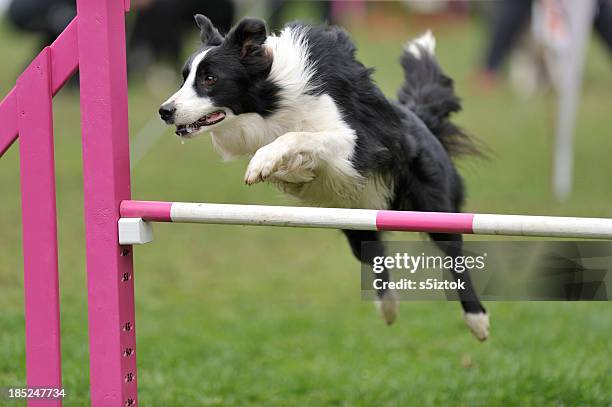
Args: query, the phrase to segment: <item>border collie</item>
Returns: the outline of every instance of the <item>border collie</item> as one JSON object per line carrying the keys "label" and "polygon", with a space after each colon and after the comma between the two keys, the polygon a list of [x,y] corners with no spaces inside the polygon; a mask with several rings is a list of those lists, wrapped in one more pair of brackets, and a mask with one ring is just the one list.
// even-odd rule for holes
{"label": "border collie", "polygon": [[[475,152],[474,144],[461,130],[449,121],[449,116],[462,108],[453,88],[453,81],[443,73],[434,56],[435,39],[429,32],[407,44],[401,57],[405,79],[396,101],[387,99],[371,78],[372,71],[355,59],[355,46],[347,33],[339,27],[291,23],[276,35],[268,35],[265,22],[254,18],[244,18],[225,36],[221,35],[206,16],[195,15],[203,46],[187,60],[182,72],[184,80],[182,87],[161,106],[159,113],[165,122],[176,126],[176,134],[184,139],[208,132],[215,148],[226,159],[242,156],[251,157],[244,179],[248,185],[266,181],[310,206],[451,212],[459,212],[465,195],[462,181],[450,157],[456,153]],[[488,313],[475,295],[468,275],[464,272],[461,278],[468,283],[460,295],[466,323],[478,339],[485,340],[489,332]],[[361,242],[378,242],[377,256],[384,252],[380,232],[344,230],[352,251],[360,261],[371,263],[373,258],[362,258]],[[447,255],[458,256],[462,253],[462,235],[430,232],[430,237]],[[382,290],[377,293],[379,310],[387,324],[392,323],[397,316],[398,302],[392,291]],[[379,276],[388,280],[388,273],[384,272]]]}

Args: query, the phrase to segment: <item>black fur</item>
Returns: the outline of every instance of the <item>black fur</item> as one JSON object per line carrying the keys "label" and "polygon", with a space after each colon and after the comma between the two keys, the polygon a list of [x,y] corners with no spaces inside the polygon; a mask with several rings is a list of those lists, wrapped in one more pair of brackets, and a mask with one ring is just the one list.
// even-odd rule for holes
{"label": "black fur", "polygon": [[[351,158],[352,166],[365,177],[376,176],[392,185],[392,197],[388,203],[388,209],[442,212],[459,212],[465,198],[462,180],[451,159],[451,154],[476,151],[466,135],[448,119],[462,108],[454,92],[452,80],[443,73],[434,57],[423,49],[419,58],[405,51],[400,60],[405,71],[405,81],[399,92],[399,101],[388,100],[371,78],[373,70],[367,68],[355,58],[355,46],[347,33],[340,28],[332,26],[313,26],[292,22],[292,29],[301,31],[308,45],[310,62],[314,68],[312,94],[328,94],[341,111],[344,120],[357,134],[356,148]],[[237,115],[250,112],[268,116],[279,108],[279,86],[268,78],[273,60],[263,45],[266,38],[266,29],[263,21],[251,18],[243,19],[223,40],[207,19],[196,17],[207,54],[198,67],[194,86],[198,95],[211,98],[216,106],[228,107]],[[379,252],[384,251],[379,233],[345,231],[354,255],[367,263],[372,259],[361,259],[361,243],[366,240],[379,242]],[[461,255],[462,235],[433,233],[429,235],[447,255],[456,256]],[[486,312],[473,292],[468,274],[464,271],[463,276],[467,283],[462,305],[466,313]],[[208,74],[218,79],[214,85],[207,85],[204,80]],[[192,61],[188,61],[184,76],[188,75]]]}
{"label": "black fur", "polygon": [[[272,61],[271,55],[267,55],[262,45],[266,38],[266,26],[262,20],[251,18],[244,19],[223,38],[206,17],[196,14],[196,21],[201,30],[201,37],[203,45],[200,51],[209,50],[205,59],[198,65],[194,85],[197,95],[204,97],[209,97],[215,105],[229,107],[234,114],[256,113],[265,117],[274,111],[279,100],[278,95],[278,86],[268,79]],[[189,74],[193,59],[199,52],[193,55],[186,63],[183,69],[183,78],[186,79]],[[216,77],[216,83],[212,86],[206,85],[204,78],[209,75]]]}
{"label": "black fur", "polygon": [[449,120],[451,114],[459,112],[461,108],[460,100],[454,92],[453,80],[444,74],[433,56],[417,45],[421,50],[419,59],[405,51],[400,60],[402,66],[404,70],[404,83],[398,93],[398,101],[416,114],[426,125],[430,130],[441,142],[450,154],[480,154],[474,142],[458,127]]}
{"label": "black fur", "polygon": [[[405,72],[405,81],[399,93],[400,97],[397,103],[386,98],[371,78],[372,71],[355,59],[355,46],[347,33],[340,28],[332,26],[309,26],[294,22],[292,26],[305,32],[310,52],[310,57],[316,69],[317,92],[329,94],[341,109],[344,119],[357,133],[357,147],[352,159],[353,166],[365,176],[380,174],[385,179],[392,180],[395,189],[389,209],[441,212],[460,212],[464,197],[463,183],[450,157],[451,153],[474,151],[473,145],[464,133],[448,120],[451,114],[460,110],[460,102],[453,90],[452,80],[443,73],[433,57],[423,50],[421,59],[405,51],[401,59]],[[461,235],[445,234],[430,234],[430,236],[447,255],[457,256],[461,254]],[[380,241],[379,232],[360,233],[345,231],[354,254],[361,260],[359,247],[363,241]],[[462,300],[462,306],[466,312],[485,312],[484,306],[477,301]],[[475,298],[468,275],[463,273],[467,281],[466,298]],[[444,241],[455,242],[451,246]]]}
{"label": "black fur", "polygon": [[194,16],[197,26],[201,29],[200,36],[201,41],[204,45],[211,46],[216,46],[222,44],[223,38],[217,29],[207,17],[200,14]]}

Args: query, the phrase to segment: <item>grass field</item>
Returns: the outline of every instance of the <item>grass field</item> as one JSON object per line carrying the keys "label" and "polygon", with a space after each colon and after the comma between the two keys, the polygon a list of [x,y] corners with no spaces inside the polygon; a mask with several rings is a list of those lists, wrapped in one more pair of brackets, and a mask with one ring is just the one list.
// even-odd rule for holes
{"label": "grass field", "polygon": [[[464,326],[458,303],[403,303],[396,324],[386,328],[370,303],[360,300],[359,269],[340,233],[336,231],[156,224],[156,242],[135,249],[139,382],[141,406],[612,406],[612,309],[609,303],[487,303],[492,316],[492,338],[479,344]],[[598,43],[591,45],[576,135],[576,175],[574,192],[566,203],[556,203],[549,188],[553,107],[550,95],[520,102],[505,86],[485,97],[472,90],[468,80],[486,35],[478,24],[453,26],[437,32],[441,63],[455,79],[466,108],[457,121],[488,144],[494,154],[490,160],[472,160],[460,163],[469,191],[467,211],[612,217],[612,159],[612,88],[611,61]],[[55,100],[55,124],[60,250],[63,374],[68,394],[65,406],[85,406],[88,399],[88,359],[82,187],[78,94],[67,88]],[[168,132],[133,169],[133,197],[144,199],[237,203],[292,204],[269,185],[245,186],[241,183],[246,160],[222,164],[206,136],[183,145]],[[0,386],[25,384],[24,332],[18,157],[16,144],[0,162]],[[362,60],[378,69],[375,78],[388,95],[393,95],[402,78],[397,59],[402,41],[415,31],[376,39],[364,32],[355,32]],[[6,63],[0,64],[0,95],[5,95],[31,54],[35,43],[0,26],[0,45]],[[153,94],[141,80],[130,88],[131,133],[137,135],[175,84],[162,84]],[[415,239],[410,235],[393,234],[390,239]]]}

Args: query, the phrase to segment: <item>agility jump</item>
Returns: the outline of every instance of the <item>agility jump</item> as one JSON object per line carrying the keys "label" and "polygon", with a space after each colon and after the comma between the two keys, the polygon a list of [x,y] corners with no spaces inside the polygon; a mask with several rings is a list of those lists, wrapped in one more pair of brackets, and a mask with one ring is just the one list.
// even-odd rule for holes
{"label": "agility jump", "polygon": [[[401,212],[368,210],[148,202],[131,200],[130,185],[124,14],[129,8],[129,0],[77,0],[78,15],[52,45],[44,49],[18,79],[15,87],[0,103],[0,157],[19,137],[23,234],[27,386],[62,387],[61,360],[56,199],[53,145],[52,98],[76,70],[80,70],[80,87],[84,177],[85,234],[87,265],[91,406],[137,406],[137,383],[132,244],[144,243],[152,238],[150,222],[181,222],[435,232],[444,231],[458,233],[594,238],[612,239],[612,219],[604,219],[446,213]],[[61,407],[61,400],[28,402],[29,406]]]}
{"label": "agility jump", "polygon": [[152,233],[149,222],[195,223],[210,224],[249,225],[319,228],[388,231],[432,232],[491,235],[608,239],[612,239],[612,219],[594,218],[483,214],[399,211],[379,210],[249,205],[143,201],[123,201],[120,206],[119,235],[119,243],[125,245],[142,244],[152,241]]}

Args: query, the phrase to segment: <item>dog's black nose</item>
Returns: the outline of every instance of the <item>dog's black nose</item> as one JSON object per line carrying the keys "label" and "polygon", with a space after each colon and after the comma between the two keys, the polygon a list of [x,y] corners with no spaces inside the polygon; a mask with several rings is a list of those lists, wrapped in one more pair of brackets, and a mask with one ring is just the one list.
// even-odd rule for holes
{"label": "dog's black nose", "polygon": [[176,107],[175,107],[174,103],[166,103],[160,107],[159,112],[160,116],[163,121],[171,123],[174,119],[174,115],[176,111]]}

